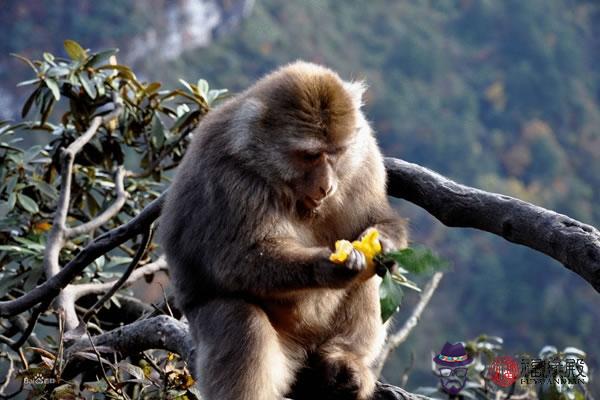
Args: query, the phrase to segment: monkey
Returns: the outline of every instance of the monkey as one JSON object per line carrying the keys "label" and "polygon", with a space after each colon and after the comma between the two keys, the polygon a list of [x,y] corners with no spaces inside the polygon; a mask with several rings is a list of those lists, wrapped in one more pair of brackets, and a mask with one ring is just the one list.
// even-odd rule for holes
{"label": "monkey", "polygon": [[383,252],[407,247],[407,223],[394,212],[386,196],[386,175],[382,155],[372,130],[361,108],[366,87],[362,81],[344,81],[333,69],[299,60],[273,71],[242,92],[230,98],[207,113],[198,126],[169,188],[159,223],[160,241],[165,253],[177,302],[187,319],[195,344],[195,371],[199,390],[206,400],[273,400],[285,397],[296,399],[372,399],[377,380],[371,369],[386,337],[386,329],[381,320],[377,278],[361,252],[354,250],[343,264],[335,264],[328,260],[336,240],[360,238],[371,226],[379,230]]}

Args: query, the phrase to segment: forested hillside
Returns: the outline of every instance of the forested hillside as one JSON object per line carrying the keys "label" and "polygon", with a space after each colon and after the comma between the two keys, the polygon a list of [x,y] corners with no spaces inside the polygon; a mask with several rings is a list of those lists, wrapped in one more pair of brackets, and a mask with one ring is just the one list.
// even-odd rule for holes
{"label": "forested hillside", "polygon": [[[301,58],[326,64],[347,77],[366,80],[369,88],[365,105],[385,154],[424,165],[466,184],[514,196],[570,215],[591,225],[600,226],[600,4],[594,0],[561,0],[361,1],[309,0],[293,2],[257,0],[251,12],[233,28],[204,45],[184,51],[179,57],[167,60],[152,51],[135,62],[148,78],[175,84],[180,77],[193,81],[201,76],[216,86],[237,91],[280,64]],[[600,319],[597,294],[588,284],[543,255],[480,232],[446,228],[423,212],[401,201],[396,205],[410,219],[413,241],[433,247],[453,264],[452,272],[447,274],[419,326],[386,370],[387,379],[397,382],[413,351],[416,363],[407,388],[436,384],[429,372],[430,354],[447,341],[466,340],[483,332],[504,337],[506,351],[536,353],[545,344],[580,347],[590,353],[590,367],[598,371]],[[130,36],[142,35],[158,18],[146,2],[81,2],[89,7],[74,6],[78,2],[62,1],[43,11],[36,9],[37,1],[9,1],[11,6],[0,11],[0,33],[5,39],[0,44],[0,86],[5,96],[24,96],[11,85],[25,75],[27,67],[9,59],[10,52],[39,56],[36,51],[59,49],[64,38],[74,39],[89,47],[120,47],[124,58],[131,49]]]}

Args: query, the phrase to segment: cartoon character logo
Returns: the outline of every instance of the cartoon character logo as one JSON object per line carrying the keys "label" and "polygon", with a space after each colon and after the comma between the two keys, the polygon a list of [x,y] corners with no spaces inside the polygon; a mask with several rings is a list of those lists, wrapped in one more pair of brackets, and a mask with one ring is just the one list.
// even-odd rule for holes
{"label": "cartoon character logo", "polygon": [[451,344],[446,342],[439,354],[432,359],[437,365],[438,376],[440,377],[440,381],[444,390],[451,395],[456,395],[462,390],[466,383],[467,371],[467,366],[472,363],[473,359],[468,355],[462,343]]}

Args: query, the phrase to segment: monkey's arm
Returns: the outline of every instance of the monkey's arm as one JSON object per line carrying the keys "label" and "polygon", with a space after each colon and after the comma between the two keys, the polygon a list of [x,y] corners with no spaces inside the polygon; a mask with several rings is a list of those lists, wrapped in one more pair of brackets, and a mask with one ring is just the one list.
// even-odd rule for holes
{"label": "monkey's arm", "polygon": [[[383,252],[387,252],[405,248],[409,245],[408,244],[406,221],[398,216],[388,203],[386,206],[379,205],[370,212],[371,218],[371,226],[377,229],[380,233],[380,240]],[[364,234],[364,231],[360,236],[361,238]]]}
{"label": "monkey's arm", "polygon": [[329,259],[332,250],[325,247],[304,247],[292,239],[266,239],[251,247],[238,262],[227,263],[227,266],[220,266],[216,277],[219,285],[229,291],[246,293],[258,296],[280,295],[299,290],[319,288],[342,288],[348,285],[364,268],[364,263],[359,252],[354,252],[346,263],[342,265],[332,263]]}

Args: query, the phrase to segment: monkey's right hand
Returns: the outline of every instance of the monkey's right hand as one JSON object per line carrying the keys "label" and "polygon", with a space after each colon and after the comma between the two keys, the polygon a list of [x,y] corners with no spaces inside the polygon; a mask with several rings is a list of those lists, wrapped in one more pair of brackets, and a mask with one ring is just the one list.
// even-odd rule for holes
{"label": "monkey's right hand", "polygon": [[353,248],[349,254],[343,265],[347,268],[358,273],[365,271],[368,267],[368,263],[366,257],[362,251]]}
{"label": "monkey's right hand", "polygon": [[332,283],[337,287],[344,287],[356,280],[364,281],[372,277],[375,273],[375,269],[373,265],[370,265],[364,253],[357,249],[352,249],[348,254],[346,258],[343,262],[331,262],[329,255],[327,255],[326,266],[326,274],[331,283]]}
{"label": "monkey's right hand", "polygon": [[323,248],[319,253],[318,259],[322,260],[316,263],[316,268],[314,271],[315,277],[320,286],[335,288],[343,288],[347,286],[367,270],[367,261],[363,253],[355,249],[349,252],[347,258],[342,262],[332,262],[330,259],[331,251],[327,248]]}
{"label": "monkey's right hand", "polygon": [[360,281],[364,281],[370,278],[375,274],[376,266],[372,258],[381,249],[378,241],[376,244],[379,248],[374,246],[374,242],[377,238],[378,231],[374,231],[375,235],[369,233],[370,236],[359,241],[350,242],[346,240],[338,240],[335,244],[335,251],[329,256],[329,260],[339,265],[343,265],[350,271],[358,273]]}

